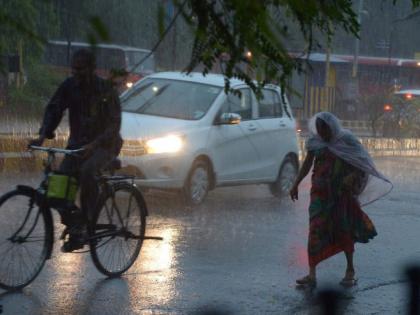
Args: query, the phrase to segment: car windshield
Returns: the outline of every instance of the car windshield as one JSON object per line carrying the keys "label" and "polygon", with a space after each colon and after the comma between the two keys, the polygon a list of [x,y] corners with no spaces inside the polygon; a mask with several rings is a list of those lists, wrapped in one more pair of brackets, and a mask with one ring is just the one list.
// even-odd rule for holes
{"label": "car windshield", "polygon": [[121,100],[123,111],[150,115],[167,117],[188,120],[197,120],[202,118],[207,112],[211,105],[222,89],[221,87],[190,82],[180,81],[176,80],[147,78],[138,85],[126,94],[122,96]]}

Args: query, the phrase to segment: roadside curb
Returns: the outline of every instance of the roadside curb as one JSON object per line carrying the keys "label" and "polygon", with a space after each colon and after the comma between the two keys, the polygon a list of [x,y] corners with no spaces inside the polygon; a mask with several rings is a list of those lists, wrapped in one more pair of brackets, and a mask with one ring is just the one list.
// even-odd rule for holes
{"label": "roadside curb", "polygon": [[[42,170],[43,159],[46,154],[31,152],[27,150],[27,145],[30,140],[34,139],[34,136],[23,134],[8,135],[2,134],[0,137],[0,173],[5,172],[33,172]],[[67,135],[58,135],[55,139],[46,141],[44,146],[52,146],[65,147],[67,140]]]}
{"label": "roadside curb", "polygon": [[[391,156],[410,157],[420,157],[420,139],[414,138],[405,138],[401,139],[387,138],[359,137],[358,138],[361,143],[366,149],[372,157],[387,157]],[[303,160],[306,151],[305,146],[307,136],[300,136],[298,141],[300,157],[300,160]]]}
{"label": "roadside curb", "polygon": [[[39,152],[35,153],[27,150],[27,145],[30,140],[34,138],[34,134],[0,134],[0,173],[13,172],[32,172],[41,171],[43,166],[43,160],[46,155]],[[420,139],[403,139],[379,138],[361,137],[359,139],[373,157],[386,156],[420,157]],[[59,147],[63,148],[66,146],[68,134],[58,134],[55,139],[45,141],[44,146]],[[126,141],[126,147],[120,156],[137,156],[145,153]],[[299,139],[299,157],[301,161],[305,153],[305,142],[306,138],[301,136]]]}

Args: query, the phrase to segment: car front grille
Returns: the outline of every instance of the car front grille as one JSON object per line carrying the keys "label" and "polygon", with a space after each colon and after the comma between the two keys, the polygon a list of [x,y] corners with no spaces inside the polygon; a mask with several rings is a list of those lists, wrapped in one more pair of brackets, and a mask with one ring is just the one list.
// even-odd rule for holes
{"label": "car front grille", "polygon": [[120,155],[123,156],[121,157],[128,156],[132,157],[141,156],[147,153],[145,148],[144,141],[140,140],[124,140]]}

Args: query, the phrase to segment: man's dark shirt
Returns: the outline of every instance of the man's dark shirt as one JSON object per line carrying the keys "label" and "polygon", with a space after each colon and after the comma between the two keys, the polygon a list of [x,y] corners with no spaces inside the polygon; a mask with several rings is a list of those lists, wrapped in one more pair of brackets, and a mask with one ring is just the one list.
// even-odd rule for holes
{"label": "man's dark shirt", "polygon": [[72,77],[65,80],[59,87],[47,106],[45,111],[43,123],[39,133],[49,139],[54,138],[54,131],[59,124],[66,109],[69,109],[69,116],[70,134],[67,147],[70,149],[76,149],[93,142],[95,146],[114,151],[117,155],[122,145],[122,140],[119,133],[121,122],[121,109],[118,95],[109,82],[95,76],[89,86],[80,84]]}

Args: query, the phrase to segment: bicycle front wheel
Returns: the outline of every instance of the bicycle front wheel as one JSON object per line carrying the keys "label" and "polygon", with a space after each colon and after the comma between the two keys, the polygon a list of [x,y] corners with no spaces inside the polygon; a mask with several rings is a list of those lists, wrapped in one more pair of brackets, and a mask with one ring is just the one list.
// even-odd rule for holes
{"label": "bicycle front wheel", "polygon": [[0,288],[7,290],[17,290],[23,288],[33,281],[42,269],[49,254],[49,249],[52,243],[52,225],[48,221],[46,213],[40,209],[33,198],[33,194],[29,191],[14,190],[4,195],[0,198]]}
{"label": "bicycle front wheel", "polygon": [[146,206],[141,194],[134,186],[124,182],[120,182],[114,184],[109,192],[102,198],[97,211],[92,228],[91,254],[93,262],[99,271],[104,274],[111,277],[120,275],[130,268],[138,257],[142,245],[145,232],[146,222]]}

